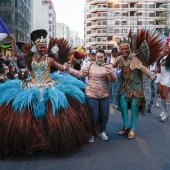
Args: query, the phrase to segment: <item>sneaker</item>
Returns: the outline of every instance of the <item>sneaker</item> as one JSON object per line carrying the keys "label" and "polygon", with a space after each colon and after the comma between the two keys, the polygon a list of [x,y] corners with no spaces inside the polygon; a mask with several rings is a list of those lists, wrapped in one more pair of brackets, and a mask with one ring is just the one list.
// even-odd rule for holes
{"label": "sneaker", "polygon": [[159,103],[157,101],[155,105],[157,107],[159,107]]}
{"label": "sneaker", "polygon": [[91,136],[88,140],[89,143],[93,143],[94,141],[94,136]]}
{"label": "sneaker", "polygon": [[105,131],[104,131],[100,133],[99,132],[98,137],[102,138],[102,140],[108,140],[108,136],[106,135]]}

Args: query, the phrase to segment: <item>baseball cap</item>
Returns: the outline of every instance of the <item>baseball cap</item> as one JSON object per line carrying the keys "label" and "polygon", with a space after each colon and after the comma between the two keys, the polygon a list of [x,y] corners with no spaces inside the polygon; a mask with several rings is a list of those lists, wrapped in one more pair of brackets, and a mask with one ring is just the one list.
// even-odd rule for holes
{"label": "baseball cap", "polygon": [[95,55],[96,54],[96,50],[92,50],[90,53],[91,55]]}
{"label": "baseball cap", "polygon": [[118,52],[118,49],[116,48],[114,48],[113,47],[112,52]]}

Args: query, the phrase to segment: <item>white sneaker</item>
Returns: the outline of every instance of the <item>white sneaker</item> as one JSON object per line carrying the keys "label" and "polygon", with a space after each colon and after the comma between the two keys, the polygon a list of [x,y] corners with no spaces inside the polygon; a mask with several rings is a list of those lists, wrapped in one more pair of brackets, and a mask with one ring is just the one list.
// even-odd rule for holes
{"label": "white sneaker", "polygon": [[159,107],[159,103],[157,101],[155,105],[157,107]]}
{"label": "white sneaker", "polygon": [[94,141],[94,136],[91,136],[88,140],[89,143],[93,143]]}
{"label": "white sneaker", "polygon": [[100,133],[99,132],[98,137],[102,138],[102,140],[108,140],[108,136],[106,135],[105,131],[104,131]]}

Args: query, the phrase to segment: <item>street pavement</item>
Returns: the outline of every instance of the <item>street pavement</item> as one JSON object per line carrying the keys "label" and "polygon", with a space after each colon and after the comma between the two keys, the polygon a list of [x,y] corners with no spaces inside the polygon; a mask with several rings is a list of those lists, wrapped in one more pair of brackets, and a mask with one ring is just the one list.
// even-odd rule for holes
{"label": "street pavement", "polygon": [[108,123],[106,132],[109,138],[109,141],[103,141],[97,137],[94,143],[90,143],[85,146],[74,153],[68,156],[58,157],[50,153],[44,152],[37,152],[29,156],[23,158],[19,157],[16,158],[10,157],[8,159],[0,161],[0,169],[3,170],[54,170],[52,169],[61,170],[170,170],[170,121],[164,122],[160,122],[157,115],[161,112],[161,108],[152,107],[152,114],[145,116],[140,116],[138,122],[136,131],[136,135],[134,139],[130,140],[125,136],[120,136],[116,134],[122,127],[122,119],[119,111],[111,109],[110,112],[109,122]]}

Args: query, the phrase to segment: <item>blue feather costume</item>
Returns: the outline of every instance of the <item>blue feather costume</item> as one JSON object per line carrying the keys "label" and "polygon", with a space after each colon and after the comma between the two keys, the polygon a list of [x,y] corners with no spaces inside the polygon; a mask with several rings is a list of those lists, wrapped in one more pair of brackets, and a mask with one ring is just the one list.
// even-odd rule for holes
{"label": "blue feather costume", "polygon": [[89,136],[93,135],[94,126],[91,115],[86,105],[86,97],[83,91],[85,88],[85,84],[72,76],[67,74],[62,75],[56,72],[50,75],[50,68],[48,62],[48,58],[46,55],[46,59],[38,63],[33,59],[31,66],[32,66],[33,71],[31,80],[26,82],[19,80],[8,80],[6,83],[0,84],[0,125],[0,147],[0,152],[1,158],[7,157],[8,153],[12,153],[14,155],[26,155],[36,150],[45,150],[53,152],[57,154],[69,153],[70,152],[81,146],[88,141]]}

